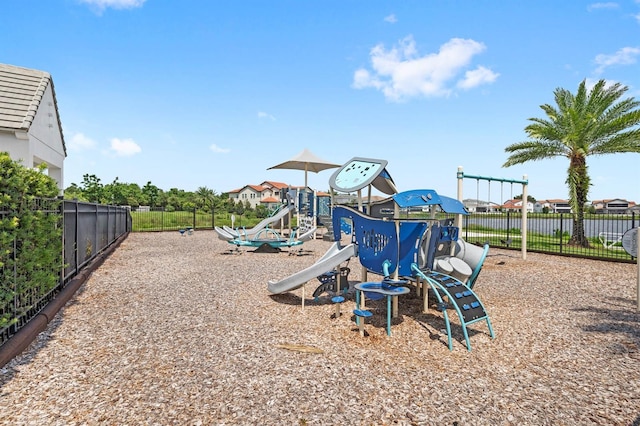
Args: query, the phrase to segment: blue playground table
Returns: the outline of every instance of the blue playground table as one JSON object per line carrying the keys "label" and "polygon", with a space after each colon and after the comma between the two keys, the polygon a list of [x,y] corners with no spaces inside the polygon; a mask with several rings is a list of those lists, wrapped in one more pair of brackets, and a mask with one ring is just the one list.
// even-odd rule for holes
{"label": "blue playground table", "polygon": [[[356,309],[360,309],[360,297],[361,292],[364,292],[366,297],[373,299],[377,299],[387,296],[387,335],[391,336],[391,318],[392,312],[391,303],[393,297],[409,293],[410,289],[406,287],[387,284],[383,281],[381,282],[366,282],[357,284],[353,287],[357,290],[356,295]],[[356,322],[359,326],[360,319],[356,316]],[[379,298],[375,296],[379,294]]]}

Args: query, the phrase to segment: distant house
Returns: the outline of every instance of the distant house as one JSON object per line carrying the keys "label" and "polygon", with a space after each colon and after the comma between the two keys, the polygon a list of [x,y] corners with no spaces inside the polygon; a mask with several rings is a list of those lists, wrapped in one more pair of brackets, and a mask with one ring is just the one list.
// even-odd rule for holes
{"label": "distant house", "polygon": [[571,208],[568,200],[560,199],[551,199],[547,200],[539,200],[535,203],[533,212],[544,212],[545,210],[549,213],[571,213]]}
{"label": "distant house", "polygon": [[237,202],[245,203],[248,201],[253,209],[260,204],[270,207],[281,203],[284,190],[290,186],[282,182],[265,181],[258,185],[246,185],[241,188],[233,190],[228,192],[229,198]]}
{"label": "distant house", "polygon": [[500,205],[494,202],[481,200],[477,199],[465,199],[462,201],[465,208],[471,213],[483,213],[496,212],[500,211]]}
{"label": "distant house", "polygon": [[[296,187],[281,182],[265,181],[258,185],[245,185],[244,187],[227,192],[230,199],[237,203],[240,202],[244,203],[248,201],[252,208],[262,205],[271,210],[286,202],[290,201],[294,203],[300,214],[306,215],[310,212],[309,208],[313,205],[313,210],[316,215],[330,215],[331,195],[323,192],[315,192],[312,188]],[[314,204],[310,204],[315,197]]]}
{"label": "distant house", "polygon": [[64,160],[66,156],[66,149],[57,104],[53,81],[49,73],[0,63],[0,151],[8,152],[10,157],[29,169],[45,163],[48,175],[56,181],[62,194],[64,186]]}
{"label": "distant house", "polygon": [[269,210],[271,210],[282,204],[282,200],[280,198],[272,197],[268,197],[263,199],[259,203],[264,206]]}
{"label": "distant house", "polygon": [[623,199],[609,199],[605,200],[596,200],[592,201],[592,206],[594,207],[596,214],[629,214],[633,211],[635,211],[635,202],[631,202]]}
{"label": "distant house", "polygon": [[[507,200],[502,206],[502,211],[509,211],[522,212],[522,199],[514,199],[512,200]],[[528,201],[526,207],[526,212],[534,212],[535,206],[531,201]]]}

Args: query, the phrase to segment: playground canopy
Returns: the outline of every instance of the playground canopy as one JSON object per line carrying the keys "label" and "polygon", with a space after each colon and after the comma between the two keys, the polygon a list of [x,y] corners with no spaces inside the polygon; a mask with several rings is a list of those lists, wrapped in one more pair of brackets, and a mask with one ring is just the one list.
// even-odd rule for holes
{"label": "playground canopy", "polygon": [[341,165],[328,162],[314,154],[306,148],[304,150],[292,158],[284,162],[268,168],[267,170],[276,169],[283,169],[304,170],[305,176],[304,187],[307,188],[308,172],[312,172],[317,173],[324,170],[340,167]]}
{"label": "playground canopy", "polygon": [[434,190],[424,189],[420,189],[418,190],[411,190],[399,193],[392,196],[393,199],[400,208],[434,205],[439,205],[442,210],[446,213],[452,213],[465,215],[469,215],[469,213],[462,203],[458,200],[438,194]]}

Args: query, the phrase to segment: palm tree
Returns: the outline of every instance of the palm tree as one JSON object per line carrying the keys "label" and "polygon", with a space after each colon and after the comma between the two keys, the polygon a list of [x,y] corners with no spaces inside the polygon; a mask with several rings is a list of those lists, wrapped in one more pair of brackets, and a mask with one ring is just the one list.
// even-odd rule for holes
{"label": "palm tree", "polygon": [[211,207],[213,206],[214,198],[216,195],[216,191],[212,190],[205,186],[197,188],[195,195],[198,201],[198,204],[202,207],[208,206]]}
{"label": "palm tree", "polygon": [[533,123],[524,128],[530,140],[506,146],[505,151],[511,154],[502,167],[507,167],[528,162],[563,156],[569,159],[568,173],[566,182],[569,190],[569,201],[574,215],[573,232],[569,244],[585,247],[591,246],[584,233],[584,214],[590,183],[586,161],[587,156],[621,153],[640,152],[640,117],[639,102],[631,98],[619,100],[628,88],[618,83],[608,85],[605,80],[599,80],[591,90],[587,89],[586,79],[580,83],[576,95],[559,87],[554,92],[557,107],[546,104],[540,106],[548,118],[529,118]]}

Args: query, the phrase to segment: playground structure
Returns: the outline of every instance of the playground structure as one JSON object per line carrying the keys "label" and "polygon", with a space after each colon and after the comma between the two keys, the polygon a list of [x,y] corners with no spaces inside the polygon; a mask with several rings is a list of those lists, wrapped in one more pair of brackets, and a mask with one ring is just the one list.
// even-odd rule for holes
{"label": "playground structure", "polygon": [[235,245],[239,254],[239,247],[256,247],[258,252],[264,252],[271,253],[281,251],[281,248],[298,246],[313,238],[316,231],[316,227],[299,227],[290,230],[289,237],[285,237],[281,233],[270,227],[271,224],[282,221],[286,218],[290,219],[290,215],[295,213],[295,207],[290,203],[284,204],[269,217],[266,218],[252,228],[248,229],[235,229],[228,227],[215,227],[214,229],[220,239],[224,240],[231,244]]}
{"label": "playground structure", "polygon": [[271,225],[279,221],[283,221],[295,212],[295,207],[290,203],[286,204],[282,204],[279,208],[275,210],[273,214],[261,221],[252,228],[248,229],[242,228],[236,228],[236,229],[226,226],[221,227],[215,226],[214,229],[220,239],[228,241],[233,240],[247,241],[253,239],[260,233]]}
{"label": "playground structure", "polygon": [[[407,285],[413,281],[418,296],[422,293],[425,312],[429,307],[428,296],[430,288],[437,300],[437,309],[442,312],[446,327],[449,350],[453,349],[449,310],[454,310],[460,321],[467,349],[471,350],[467,326],[485,320],[492,339],[494,335],[488,315],[482,303],[472,288],[485,260],[489,247],[480,248],[466,243],[458,237],[458,227],[435,219],[436,207],[445,212],[460,215],[469,214],[460,201],[439,195],[433,190],[415,190],[398,193],[386,168],[387,161],[356,157],[335,172],[329,182],[333,191],[358,192],[358,209],[344,206],[333,206],[332,223],[334,242],[327,252],[312,265],[284,279],[268,281],[268,290],[275,294],[303,288],[303,308],[305,284],[317,277],[322,283],[314,293],[315,297],[325,291],[334,291],[332,302],[343,303],[348,287],[341,265],[356,255],[363,268],[363,282],[356,285],[356,308],[353,312],[361,333],[365,319],[371,316],[371,312],[364,309],[364,300],[387,298],[387,334],[391,336],[391,317],[397,315],[398,296],[411,292]],[[363,212],[361,190],[369,185],[369,201],[372,187],[390,195],[394,212],[393,217],[378,218]],[[416,220],[399,218],[401,210],[425,205],[431,208],[434,218]],[[467,274],[455,275],[451,266],[451,275],[435,270],[434,265],[451,265],[454,258],[460,261],[468,268]],[[366,282],[367,271],[385,277],[380,282]],[[343,233],[349,241],[343,244]],[[342,278],[333,283],[335,277]]]}

